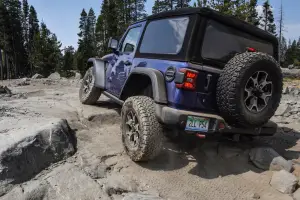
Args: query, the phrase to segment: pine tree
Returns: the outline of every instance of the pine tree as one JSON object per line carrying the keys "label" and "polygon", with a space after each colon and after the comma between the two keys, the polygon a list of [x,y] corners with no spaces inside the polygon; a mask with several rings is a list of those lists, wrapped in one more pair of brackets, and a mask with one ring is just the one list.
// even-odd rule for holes
{"label": "pine tree", "polygon": [[224,14],[231,15],[235,14],[234,13],[234,3],[236,2],[229,0],[214,0],[210,2],[210,4],[211,8],[220,12]]}
{"label": "pine tree", "polygon": [[81,15],[79,25],[80,32],[77,34],[79,38],[78,43],[79,48],[82,48],[84,44],[84,36],[87,34],[85,33],[86,27],[87,14],[84,8],[81,13]]}
{"label": "pine tree", "polygon": [[7,0],[6,3],[7,9],[9,12],[8,31],[7,38],[8,36],[8,41],[10,48],[8,59],[9,63],[14,67],[10,69],[12,77],[19,77],[23,72],[24,68],[21,69],[21,65],[22,67],[27,64],[27,59],[25,56],[24,42],[22,26],[22,15],[21,2],[17,0]]}
{"label": "pine tree", "polygon": [[[25,43],[25,47],[27,47],[28,42],[29,28],[29,6],[27,0],[23,0],[22,3],[23,14],[22,17],[22,23],[24,38]],[[27,48],[25,49],[28,50]]]}
{"label": "pine tree", "polygon": [[199,8],[205,7],[209,7],[209,0],[198,0],[195,2],[195,6],[193,7],[201,7]]}
{"label": "pine tree", "polygon": [[161,0],[155,0],[154,4],[152,8],[152,14],[155,14],[159,13],[163,11],[162,8],[162,4],[165,3]]}
{"label": "pine tree", "polygon": [[157,0],[154,2],[154,6],[152,8],[152,13],[155,14],[162,12],[171,10],[176,9],[176,2],[179,0]]}
{"label": "pine tree", "polygon": [[[283,10],[283,6],[281,1],[280,13],[279,26],[279,50],[280,48],[279,55],[279,63],[283,62],[284,60],[283,61],[285,54],[284,56],[285,52],[283,51],[283,47],[284,49],[285,47],[280,46],[285,44],[283,44],[283,39],[284,39],[282,35],[283,35],[282,33],[284,29],[284,25],[283,21],[284,19],[283,14],[284,16]],[[286,44],[286,41],[285,42]]]}
{"label": "pine tree", "polygon": [[287,43],[286,38],[282,37],[281,41],[280,39],[279,52],[279,61],[282,66],[284,62],[285,62],[287,49],[288,47],[287,48]]}
{"label": "pine tree", "polygon": [[132,5],[133,12],[132,15],[132,19],[135,21],[145,18],[147,15],[146,16],[145,6],[146,0],[133,0]]}
{"label": "pine tree", "polygon": [[191,0],[177,0],[176,3],[175,9],[183,8],[187,7],[191,7],[190,6],[189,4]]}
{"label": "pine tree", "polygon": [[39,45],[38,39],[39,35],[39,22],[35,8],[32,6],[31,5],[29,9],[28,24],[28,52],[29,64],[30,66],[28,70],[27,69],[27,74],[33,74],[33,69],[38,62],[37,59],[38,55],[33,54],[38,52],[37,51],[36,49],[40,47],[36,46]]}
{"label": "pine tree", "polygon": [[96,17],[93,9],[91,7],[88,13],[87,23],[86,30],[87,36],[86,34],[87,40],[88,51],[91,57],[96,55],[96,44],[95,31]]}
{"label": "pine tree", "polygon": [[248,10],[249,16],[247,18],[247,22],[253,25],[258,26],[260,25],[260,19],[258,15],[258,13],[256,9],[257,5],[257,0],[251,0],[249,1]]}
{"label": "pine tree", "polygon": [[101,15],[99,15],[97,19],[97,21],[95,31],[96,43],[97,55],[102,56],[103,56],[107,49],[105,43],[105,36],[104,29],[105,29],[103,20],[103,16]]}
{"label": "pine tree", "polygon": [[73,70],[74,68],[73,63],[74,65],[74,57],[75,51],[73,46],[69,46],[65,48],[64,49],[63,63],[62,65],[61,72],[66,74],[66,72],[70,71],[68,70]]}
{"label": "pine tree", "polygon": [[263,18],[262,18],[264,30],[265,30],[275,35],[276,35],[276,26],[274,22],[274,18],[273,14],[272,7],[269,3],[269,0],[267,0],[263,5]]}

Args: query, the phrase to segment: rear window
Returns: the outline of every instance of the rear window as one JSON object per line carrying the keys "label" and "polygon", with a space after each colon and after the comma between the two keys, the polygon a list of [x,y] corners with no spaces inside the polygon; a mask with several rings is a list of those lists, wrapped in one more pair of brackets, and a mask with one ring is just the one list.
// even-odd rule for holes
{"label": "rear window", "polygon": [[141,53],[166,54],[178,54],[182,47],[186,32],[189,21],[189,17],[181,17],[177,18],[172,18],[153,21],[149,23],[145,31],[141,44],[139,51]]}
{"label": "rear window", "polygon": [[217,60],[223,62],[227,62],[237,53],[245,52],[247,47],[251,47],[256,49],[257,51],[266,53],[272,56],[274,52],[272,44],[258,38],[254,36],[238,30],[224,25],[212,20],[208,21],[206,30],[202,47],[202,58]]}

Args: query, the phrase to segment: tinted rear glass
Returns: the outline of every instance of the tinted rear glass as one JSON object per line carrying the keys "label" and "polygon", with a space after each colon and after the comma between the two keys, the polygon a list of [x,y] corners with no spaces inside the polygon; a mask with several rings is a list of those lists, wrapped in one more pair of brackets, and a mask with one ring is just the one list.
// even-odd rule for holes
{"label": "tinted rear glass", "polygon": [[211,20],[208,22],[206,30],[202,47],[202,57],[204,58],[217,60],[223,62],[227,62],[237,53],[245,52],[247,47],[251,47],[256,49],[257,51],[262,52],[273,55],[273,48],[272,44],[246,33],[219,23],[215,21]]}
{"label": "tinted rear glass", "polygon": [[139,51],[141,53],[165,54],[178,54],[182,47],[187,28],[189,21],[189,17],[180,17],[178,18],[172,18],[153,21],[149,23],[145,31]]}

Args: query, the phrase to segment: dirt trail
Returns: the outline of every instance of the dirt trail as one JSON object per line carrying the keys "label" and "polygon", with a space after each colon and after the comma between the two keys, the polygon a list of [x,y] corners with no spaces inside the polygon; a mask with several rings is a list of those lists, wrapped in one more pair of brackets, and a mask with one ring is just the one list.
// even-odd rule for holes
{"label": "dirt trail", "polygon": [[[106,98],[102,96],[96,106],[81,105],[78,99],[78,84],[65,81],[55,81],[51,82],[44,80],[32,80],[31,85],[19,87],[10,86],[14,93],[22,93],[27,98],[18,98],[6,97],[0,98],[1,107],[6,107],[6,111],[0,115],[0,133],[10,129],[18,129],[25,125],[29,126],[39,120],[46,120],[53,117],[67,119],[71,128],[76,132],[77,142],[77,151],[72,157],[52,165],[38,174],[30,181],[17,185],[9,192],[0,199],[22,199],[26,198],[39,199],[119,199],[131,192],[141,192],[148,193],[154,196],[160,195],[163,199],[196,199],[233,200],[254,199],[256,193],[262,200],[292,200],[291,196],[283,194],[272,188],[269,184],[273,172],[260,170],[249,162],[249,151],[253,146],[261,145],[265,138],[249,143],[237,143],[226,140],[216,141],[200,141],[196,149],[188,150],[165,139],[164,151],[156,160],[146,163],[133,163],[123,151],[120,133],[120,107]],[[271,140],[267,140],[273,146],[284,153],[291,148],[298,151],[296,136],[286,135],[282,136],[283,133],[279,133]],[[284,145],[278,145],[278,141],[283,141]]]}

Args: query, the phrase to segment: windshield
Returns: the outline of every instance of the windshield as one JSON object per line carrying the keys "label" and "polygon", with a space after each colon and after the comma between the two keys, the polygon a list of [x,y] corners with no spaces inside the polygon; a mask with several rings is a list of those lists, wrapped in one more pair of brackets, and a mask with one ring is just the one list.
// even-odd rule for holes
{"label": "windshield", "polygon": [[237,53],[241,53],[246,51],[247,47],[255,48],[259,52],[263,52],[273,56],[273,48],[272,44],[258,38],[254,36],[238,30],[219,23],[215,21],[211,20],[208,22],[206,30],[202,47],[202,58],[217,60],[223,62],[227,62]]}

